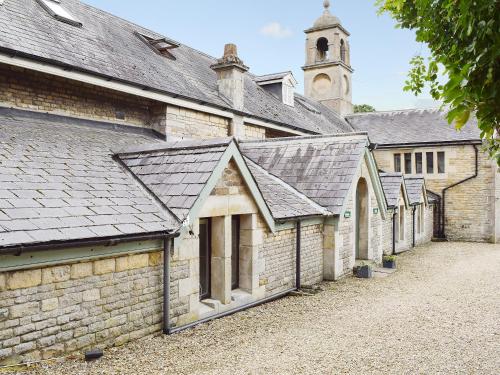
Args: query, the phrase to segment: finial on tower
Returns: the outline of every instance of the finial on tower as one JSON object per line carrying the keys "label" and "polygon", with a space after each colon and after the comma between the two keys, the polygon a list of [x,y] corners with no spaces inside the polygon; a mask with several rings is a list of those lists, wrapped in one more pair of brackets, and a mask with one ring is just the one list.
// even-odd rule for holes
{"label": "finial on tower", "polygon": [[324,0],[324,4],[325,12],[329,12],[330,2],[329,0]]}

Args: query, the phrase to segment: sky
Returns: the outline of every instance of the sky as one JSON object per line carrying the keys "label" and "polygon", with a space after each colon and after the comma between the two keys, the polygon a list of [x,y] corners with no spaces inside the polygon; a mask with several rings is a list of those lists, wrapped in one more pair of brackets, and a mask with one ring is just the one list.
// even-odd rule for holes
{"label": "sky", "polygon": [[[225,43],[237,43],[239,55],[254,74],[260,75],[291,70],[299,83],[297,91],[303,92],[303,72],[301,68],[305,62],[305,35],[303,31],[312,26],[314,22],[323,12],[323,0],[187,0],[181,1],[175,0],[82,0],[88,4],[97,7],[216,57],[221,57]],[[353,104],[370,104],[378,110],[387,110],[435,107],[435,103],[426,92],[418,97],[402,91],[410,59],[417,54],[428,54],[425,46],[415,41],[415,34],[407,30],[396,29],[394,21],[387,15],[378,16],[374,0],[331,0],[331,13],[340,18],[342,24],[350,33],[351,63],[354,70],[353,81]]]}

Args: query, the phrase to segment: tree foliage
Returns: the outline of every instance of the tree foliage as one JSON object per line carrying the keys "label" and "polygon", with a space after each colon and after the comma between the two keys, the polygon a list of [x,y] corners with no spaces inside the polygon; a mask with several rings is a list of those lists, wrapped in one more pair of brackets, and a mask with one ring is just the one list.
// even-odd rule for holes
{"label": "tree foliage", "polygon": [[[500,87],[500,0],[376,0],[381,13],[388,12],[398,23],[398,27],[416,31],[417,41],[427,44],[432,54],[428,61],[421,56],[417,56],[410,61],[412,66],[404,89],[418,95],[429,85],[432,97],[443,102],[449,108],[448,121],[461,129],[473,114],[477,117],[482,137],[485,141],[492,156],[500,166],[500,101],[498,94]],[[439,83],[440,69],[444,70],[445,82]]]}
{"label": "tree foliage", "polygon": [[354,113],[362,113],[371,112],[375,112],[376,110],[373,106],[366,104],[362,104],[360,105],[354,105]]}

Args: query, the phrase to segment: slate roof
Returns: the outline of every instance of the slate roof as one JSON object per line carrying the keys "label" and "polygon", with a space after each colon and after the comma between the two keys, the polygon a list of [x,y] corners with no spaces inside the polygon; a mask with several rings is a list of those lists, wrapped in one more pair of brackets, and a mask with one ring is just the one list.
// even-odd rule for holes
{"label": "slate roof", "polygon": [[132,150],[124,154],[118,154],[119,158],[142,183],[171,210],[180,221],[186,219],[197,198],[202,191],[227,148],[233,138],[225,138],[209,141],[181,141],[170,143],[163,143],[155,148],[149,148]]}
{"label": "slate roof", "polygon": [[112,158],[111,147],[156,142],[156,137],[135,132],[107,129],[105,124],[52,115],[38,114],[16,110],[0,109],[0,248],[56,241],[67,241],[150,233],[177,229],[179,224],[172,215],[155,203],[133,178]]}
{"label": "slate roof", "polygon": [[401,193],[401,189],[404,184],[404,178],[402,173],[380,173],[380,177],[385,196],[386,196],[386,200],[389,207],[396,207],[399,205],[399,201]]}
{"label": "slate roof", "polygon": [[318,204],[324,207],[334,214],[340,214],[355,174],[368,144],[367,134],[347,134],[349,135],[327,136],[297,137],[260,141],[246,141],[240,142],[240,147],[244,155],[274,176],[279,178]]}
{"label": "slate roof", "polygon": [[[218,95],[216,73],[209,67],[216,63],[216,59],[183,44],[170,51],[175,57],[175,61],[157,54],[133,33],[138,32],[153,38],[162,38],[163,36],[76,0],[62,0],[60,4],[84,25],[80,28],[58,21],[51,16],[34,0],[5,1],[0,10],[0,50],[22,56],[38,59],[120,81],[209,104],[214,106],[231,109],[230,101]],[[294,108],[286,105],[258,85],[251,74],[245,74],[245,101],[244,112],[248,115],[314,134],[333,134],[352,130],[351,126],[341,117],[321,104],[307,100],[297,94]]]}
{"label": "slate roof", "polygon": [[423,176],[405,176],[405,183],[410,204],[416,204],[423,203],[422,198],[423,189],[425,185],[425,181]]}
{"label": "slate roof", "polygon": [[290,71],[285,72],[275,73],[258,76],[255,77],[254,80],[259,83],[259,82],[263,82],[277,80],[282,79],[289,75],[293,75],[294,74]]}
{"label": "slate roof", "polygon": [[428,202],[431,204],[435,204],[439,202],[440,200],[440,196],[437,194],[429,190],[427,190],[426,193],[428,198]]}
{"label": "slate roof", "polygon": [[281,220],[300,217],[317,216],[327,216],[332,214],[329,211],[314,202],[278,178],[272,175],[256,164],[247,158],[245,158],[248,166],[270,210],[272,215],[275,220]]}
{"label": "slate roof", "polygon": [[452,125],[448,124],[445,113],[436,109],[418,109],[416,110],[408,110],[385,112],[376,112],[361,114],[355,114],[347,116],[348,121],[356,131],[365,131],[369,133],[370,140],[374,143],[381,145],[397,145],[421,143],[450,142],[471,141],[476,142],[480,142],[480,132],[477,126],[477,119],[472,117],[468,124],[461,131],[457,131]]}

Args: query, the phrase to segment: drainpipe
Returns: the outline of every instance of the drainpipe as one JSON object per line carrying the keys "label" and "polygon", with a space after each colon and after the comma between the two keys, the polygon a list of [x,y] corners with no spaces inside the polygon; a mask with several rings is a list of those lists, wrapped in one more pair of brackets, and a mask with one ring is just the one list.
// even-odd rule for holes
{"label": "drainpipe", "polygon": [[414,249],[416,241],[415,237],[416,233],[415,222],[415,215],[417,206],[413,206],[412,213],[412,219],[413,217],[412,226],[412,246]]}
{"label": "drainpipe", "polygon": [[296,289],[299,290],[301,289],[301,221],[299,220],[296,225]]}
{"label": "drainpipe", "polygon": [[472,145],[474,149],[475,153],[475,173],[471,176],[456,183],[449,186],[442,190],[442,200],[441,223],[441,232],[440,234],[441,238],[446,238],[445,234],[446,230],[445,226],[446,226],[445,222],[446,204],[446,192],[451,189],[468,181],[474,179],[478,176],[479,165],[478,156],[478,149],[476,145]]}
{"label": "drainpipe", "polygon": [[397,216],[396,208],[395,208],[393,213],[392,220],[392,242],[392,254],[395,255],[396,253],[396,214]]}
{"label": "drainpipe", "polygon": [[170,260],[171,240],[168,236],[164,238],[163,265],[163,287],[164,291],[163,296],[163,332],[168,335],[170,328],[170,316],[169,312],[170,308]]}

